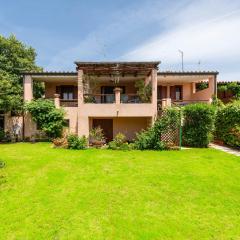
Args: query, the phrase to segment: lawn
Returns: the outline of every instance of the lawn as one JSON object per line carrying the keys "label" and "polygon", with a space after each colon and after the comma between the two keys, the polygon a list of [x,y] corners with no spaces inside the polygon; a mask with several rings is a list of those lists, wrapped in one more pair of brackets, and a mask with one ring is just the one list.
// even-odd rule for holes
{"label": "lawn", "polygon": [[86,150],[79,151],[59,149],[54,149],[47,143],[29,144],[20,143],[18,144],[0,145],[0,159],[6,163],[5,167],[0,170],[0,239],[56,239],[122,239],[126,240],[135,239],[218,239],[240,239],[240,158],[226,153],[211,149],[194,149],[178,151],[134,151]]}

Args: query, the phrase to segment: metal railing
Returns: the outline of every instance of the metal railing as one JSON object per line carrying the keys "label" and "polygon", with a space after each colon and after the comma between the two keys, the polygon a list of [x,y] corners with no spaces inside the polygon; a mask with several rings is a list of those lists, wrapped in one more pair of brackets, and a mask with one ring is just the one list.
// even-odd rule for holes
{"label": "metal railing", "polygon": [[142,102],[138,95],[136,94],[122,94],[121,93],[120,98],[121,103],[142,103]]}
{"label": "metal railing", "polygon": [[[166,99],[159,99],[157,100],[158,104],[158,111],[162,110],[165,107],[178,107],[185,106],[190,104],[199,103],[209,103],[209,100],[172,100],[172,98],[170,102],[166,102]],[[164,102],[165,104],[165,105],[163,104]]]}
{"label": "metal railing", "polygon": [[209,100],[177,100],[179,101],[173,100],[172,103],[173,104],[177,106],[184,106],[189,104],[200,103],[209,103]]}
{"label": "metal railing", "polygon": [[84,94],[84,103],[94,103],[98,104],[105,103],[115,103],[115,94]]}
{"label": "metal railing", "polygon": [[78,105],[78,100],[76,99],[67,100],[65,99],[60,99],[60,106],[65,107],[77,107]]}

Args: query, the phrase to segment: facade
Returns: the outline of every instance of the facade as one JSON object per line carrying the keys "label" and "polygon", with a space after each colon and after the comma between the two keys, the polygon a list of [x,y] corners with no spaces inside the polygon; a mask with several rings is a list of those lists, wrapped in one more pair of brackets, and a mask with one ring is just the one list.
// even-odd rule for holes
{"label": "facade", "polygon": [[[119,132],[125,134],[129,141],[133,139],[136,133],[154,123],[158,115],[158,111],[162,108],[174,105],[183,105],[195,102],[203,102],[210,103],[213,95],[216,95],[217,72],[159,72],[158,67],[160,62],[75,62],[77,71],[75,72],[56,72],[24,73],[24,101],[31,101],[33,98],[33,90],[32,92],[33,81],[40,81],[45,83],[45,99],[52,99],[57,107],[63,107],[66,113],[66,123],[71,133],[88,136],[91,129],[98,126],[102,128],[107,139],[109,141]],[[31,119],[31,116],[26,115],[22,121],[22,133],[24,138],[29,138],[38,133],[36,125]],[[149,100],[140,94],[139,82],[147,86],[150,96]],[[205,81],[207,88],[198,91],[197,84]]]}

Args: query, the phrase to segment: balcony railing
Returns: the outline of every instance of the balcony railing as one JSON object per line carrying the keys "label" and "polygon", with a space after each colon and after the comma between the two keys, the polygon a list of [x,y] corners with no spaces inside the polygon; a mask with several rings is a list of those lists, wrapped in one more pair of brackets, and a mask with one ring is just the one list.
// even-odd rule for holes
{"label": "balcony railing", "polygon": [[179,101],[173,100],[172,103],[173,105],[178,106],[184,106],[189,104],[200,103],[209,103],[209,100],[177,100]]}
{"label": "balcony railing", "polygon": [[172,107],[177,106],[175,107],[179,106],[178,107],[184,106],[189,104],[200,103],[209,103],[209,100],[174,100],[170,98],[166,98],[164,99],[158,99],[158,110],[160,110],[167,107],[171,107],[172,105]]}
{"label": "balcony railing", "polygon": [[84,103],[94,103],[98,104],[105,103],[114,103],[115,101],[115,94],[84,94]]}
{"label": "balcony railing", "polygon": [[77,107],[78,105],[78,100],[76,99],[67,100],[65,99],[60,99],[60,106],[63,107]]}
{"label": "balcony railing", "polygon": [[142,102],[137,94],[121,94],[120,99],[121,103],[142,103]]}

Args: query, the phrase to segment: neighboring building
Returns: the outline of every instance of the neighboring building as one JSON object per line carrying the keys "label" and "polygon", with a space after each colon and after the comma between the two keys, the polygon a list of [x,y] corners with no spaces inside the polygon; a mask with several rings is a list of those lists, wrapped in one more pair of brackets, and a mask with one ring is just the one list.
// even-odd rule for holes
{"label": "neighboring building", "polygon": [[[69,125],[69,131],[80,136],[84,135],[88,136],[90,129],[97,126],[101,126],[104,131],[107,140],[111,140],[118,132],[125,134],[129,140],[133,139],[136,133],[154,123],[158,115],[159,109],[172,105],[179,104],[183,105],[195,102],[203,102],[210,103],[213,95],[216,95],[216,79],[218,72],[158,72],[158,66],[160,62],[75,62],[77,68],[77,72],[43,72],[39,73],[33,72],[24,74],[24,101],[31,101],[33,97],[32,89],[33,81],[40,81],[45,83],[45,98],[54,100],[56,106],[65,108],[66,114],[66,121]],[[136,81],[143,81],[147,84],[151,84],[151,98],[150,102],[146,102],[139,96]],[[23,133],[24,137],[30,137],[37,133],[36,125],[29,116],[25,116],[24,122]],[[207,88],[203,90],[197,91],[196,85],[200,82],[207,82]]]}
{"label": "neighboring building", "polygon": [[[224,103],[228,103],[233,100],[234,100],[234,95],[232,91],[227,88],[228,85],[232,83],[236,83],[236,84],[240,85],[240,81],[218,81],[218,85],[217,94],[218,98],[221,99]],[[225,89],[221,87],[225,87],[227,89]]]}

